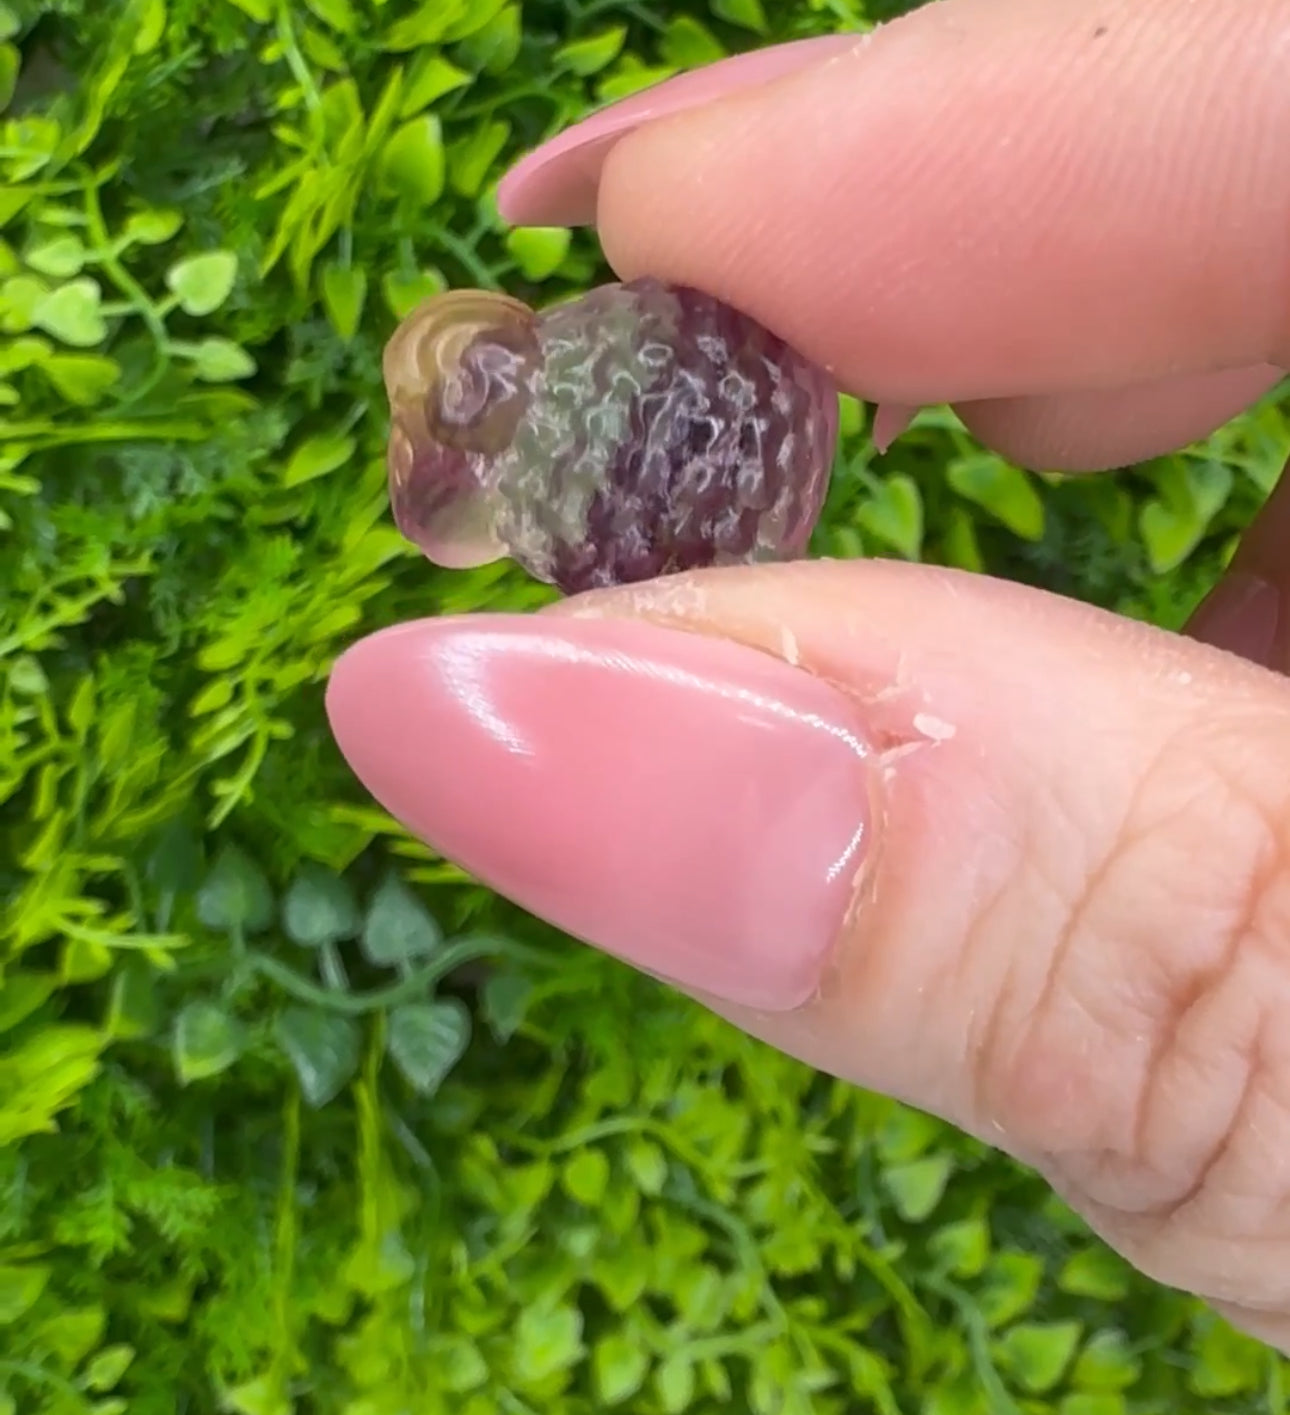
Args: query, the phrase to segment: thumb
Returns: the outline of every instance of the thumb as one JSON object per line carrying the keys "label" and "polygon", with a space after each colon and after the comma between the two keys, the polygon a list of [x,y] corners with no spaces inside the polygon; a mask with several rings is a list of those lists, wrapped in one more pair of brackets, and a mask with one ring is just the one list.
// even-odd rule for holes
{"label": "thumb", "polygon": [[1003,582],[901,564],[816,562],[704,573],[570,600],[537,617],[486,615],[412,622],[360,642],[337,663],[327,701],[338,743],[365,785],[405,825],[487,883],[558,926],[684,988],[752,1033],[824,1070],[934,1111],[1038,1168],[1104,1235],[1149,1274],[1207,1297],[1260,1336],[1290,1345],[1290,1264],[1283,1249],[1290,1155],[1290,683],[1215,649]]}

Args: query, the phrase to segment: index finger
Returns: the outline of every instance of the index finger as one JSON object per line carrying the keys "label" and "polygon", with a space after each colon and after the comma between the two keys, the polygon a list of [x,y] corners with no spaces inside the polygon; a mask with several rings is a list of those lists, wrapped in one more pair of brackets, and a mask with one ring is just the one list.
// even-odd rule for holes
{"label": "index finger", "polygon": [[[599,160],[598,221],[606,253],[623,277],[646,273],[707,289],[763,320],[864,397],[915,404],[1114,387],[1221,369],[1290,363],[1290,89],[1283,76],[1290,49],[1290,0],[1050,0],[943,0],[790,74],[625,132]],[[524,192],[511,188],[511,209],[523,217]]]}

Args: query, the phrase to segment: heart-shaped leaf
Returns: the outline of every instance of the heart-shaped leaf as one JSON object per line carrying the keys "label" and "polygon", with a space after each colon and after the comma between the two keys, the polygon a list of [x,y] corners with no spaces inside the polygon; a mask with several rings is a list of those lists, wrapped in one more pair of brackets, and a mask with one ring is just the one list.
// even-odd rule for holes
{"label": "heart-shaped leaf", "polygon": [[922,498],[916,482],[908,475],[898,474],[885,478],[876,493],[858,508],[857,519],[866,531],[910,560],[918,559],[922,546],[924,526]]}
{"label": "heart-shaped leaf", "polygon": [[320,278],[323,307],[331,324],[341,339],[350,341],[358,329],[366,299],[367,277],[362,268],[330,262],[322,267]]}
{"label": "heart-shaped leaf", "polygon": [[422,302],[443,292],[447,287],[447,282],[440,272],[431,268],[423,271],[403,272],[391,272],[382,279],[382,291],[387,307],[398,320],[408,315]]}
{"label": "heart-shaped leaf", "polygon": [[387,1041],[389,1054],[410,1085],[423,1095],[433,1094],[466,1050],[470,1036],[470,1016],[464,1005],[454,999],[443,999],[430,1003],[407,1004],[396,1008],[390,1014]]}
{"label": "heart-shaped leaf", "polygon": [[955,459],[947,469],[947,481],[956,493],[986,510],[1015,534],[1027,540],[1038,541],[1043,538],[1045,525],[1044,506],[1030,477],[1019,468],[988,452]]}
{"label": "heart-shaped leaf", "polygon": [[194,372],[197,378],[207,382],[220,383],[235,381],[251,376],[257,371],[256,362],[246,350],[232,341],[223,337],[213,336],[185,348],[184,352],[192,359]]}
{"label": "heart-shaped leaf", "polygon": [[352,1019],[315,1009],[293,1006],[285,1010],[276,1021],[274,1037],[293,1064],[305,1099],[312,1107],[321,1108],[334,1098],[357,1071],[360,1053],[360,1033]]}
{"label": "heart-shaped leaf", "polygon": [[511,230],[506,238],[507,249],[516,261],[523,276],[530,281],[539,282],[546,280],[557,271],[567,255],[571,245],[571,231],[567,228],[522,227]]}
{"label": "heart-shaped leaf", "polygon": [[57,354],[43,361],[40,366],[43,374],[67,402],[79,407],[89,407],[99,402],[121,377],[121,368],[114,360],[94,354]]}
{"label": "heart-shaped leaf", "polygon": [[176,1020],[173,1042],[173,1053],[176,1071],[182,1085],[217,1075],[228,1069],[240,1056],[245,1045],[245,1031],[240,1021],[221,1006],[211,1002],[198,1001],[187,1004]]}
{"label": "heart-shaped leaf", "polygon": [[42,297],[31,312],[31,320],[34,325],[64,343],[73,347],[94,347],[106,338],[107,326],[101,312],[101,291],[97,282],[89,277],[81,277],[58,287]]}
{"label": "heart-shaped leaf", "polygon": [[235,931],[258,932],[268,927],[273,918],[273,894],[268,880],[256,862],[237,846],[227,846],[219,855],[198,892],[196,901],[198,917],[206,927],[230,933]]}
{"label": "heart-shaped leaf", "polygon": [[572,42],[561,47],[554,55],[555,63],[581,77],[588,77],[602,70],[615,60],[621,52],[627,36],[627,26],[615,25],[593,35]]}
{"label": "heart-shaped leaf", "polygon": [[1082,1324],[1076,1321],[1024,1323],[1010,1328],[995,1344],[996,1359],[999,1365],[1012,1374],[1024,1390],[1040,1393],[1054,1388],[1069,1365],[1082,1337]]}
{"label": "heart-shaped leaf", "polygon": [[364,954],[377,967],[390,967],[435,953],[442,943],[442,933],[436,921],[417,897],[396,877],[391,875],[385,879],[374,895],[364,925],[361,942]]}
{"label": "heart-shaped leaf", "polygon": [[65,234],[56,237],[30,250],[26,256],[26,262],[30,268],[55,279],[66,279],[80,274],[86,259],[86,250],[79,238],[71,234]]}
{"label": "heart-shaped leaf", "polygon": [[928,1217],[940,1202],[953,1167],[953,1160],[948,1154],[938,1154],[916,1160],[910,1163],[891,1166],[883,1172],[884,1181],[901,1216],[910,1222],[920,1222]]}
{"label": "heart-shaped leaf", "polygon": [[434,114],[424,113],[402,124],[388,140],[382,153],[379,168],[381,178],[386,187],[399,196],[427,206],[436,202],[443,193],[446,173],[445,153],[440,122]]}
{"label": "heart-shaped leaf", "polygon": [[289,939],[303,947],[318,948],[355,937],[361,926],[361,916],[351,888],[344,879],[317,866],[307,865],[301,869],[289,888],[283,902],[283,925]]}
{"label": "heart-shaped leaf", "polygon": [[199,317],[210,314],[224,304],[232,290],[237,276],[238,262],[235,254],[225,249],[196,255],[184,259],[171,266],[166,276],[167,286],[176,297],[185,313]]}
{"label": "heart-shaped leaf", "polygon": [[1184,563],[1204,536],[1207,524],[1206,519],[1194,508],[1173,508],[1158,500],[1152,500],[1143,505],[1139,514],[1139,528],[1152,570],[1157,574],[1165,574]]}

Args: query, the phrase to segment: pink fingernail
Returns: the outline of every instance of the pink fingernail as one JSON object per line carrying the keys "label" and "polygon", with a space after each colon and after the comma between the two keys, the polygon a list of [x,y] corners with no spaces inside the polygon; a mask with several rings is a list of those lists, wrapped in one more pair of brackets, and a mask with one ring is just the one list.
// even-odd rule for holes
{"label": "pink fingernail", "polygon": [[1243,572],[1233,572],[1223,579],[1195,612],[1187,627],[1188,636],[1236,654],[1262,666],[1271,666],[1281,621],[1281,595],[1271,583]]}
{"label": "pink fingernail", "polygon": [[863,38],[855,33],[816,37],[742,54],[679,75],[599,111],[524,157],[503,179],[497,191],[498,209],[505,220],[513,224],[574,226],[594,223],[601,166],[609,150],[620,138],[641,125],[786,76],[855,47]]}
{"label": "pink fingernail", "polygon": [[881,403],[876,409],[873,420],[872,437],[875,446],[880,453],[885,453],[895,441],[909,429],[920,410],[917,406],[894,403]]}
{"label": "pink fingernail", "polygon": [[812,997],[849,908],[870,836],[870,752],[849,700],[828,684],[771,656],[735,643],[633,620],[571,620],[480,615],[415,622],[377,634],[346,652],[335,667],[326,698],[333,731],[354,772],[393,816],[478,879],[570,934],[685,987],[765,1011],[792,1010]]}

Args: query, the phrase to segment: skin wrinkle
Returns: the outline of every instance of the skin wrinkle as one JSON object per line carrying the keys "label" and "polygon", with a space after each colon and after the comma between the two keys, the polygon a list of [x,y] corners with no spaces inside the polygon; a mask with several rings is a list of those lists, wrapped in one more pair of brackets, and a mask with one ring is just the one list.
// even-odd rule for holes
{"label": "skin wrinkle", "polygon": [[[1156,1278],[1205,1292],[1186,1259],[1188,1235],[1207,1220],[1226,1241],[1269,1237],[1265,1222],[1249,1234],[1231,1212],[1235,1178],[1250,1170],[1248,1118],[1253,1099],[1290,1076],[1285,1067],[1271,1068],[1260,1040],[1285,1006],[1290,919],[1282,896],[1290,885],[1290,812],[1269,814],[1266,785],[1247,795],[1240,780],[1227,784],[1252,810],[1260,833],[1243,846],[1252,863],[1239,885],[1240,907],[1216,939],[1218,955],[1174,987],[1166,986],[1177,975],[1161,964],[1162,993],[1154,1023],[1156,1034],[1137,1093],[1136,1121],[1128,1147],[1071,1154],[1051,1149],[1038,1157],[1037,1166],[1072,1203],[1096,1217],[1097,1225]],[[1224,998],[1259,998],[1258,1025],[1253,1036],[1236,1042],[1237,1057],[1225,1056],[1224,1066],[1240,1066],[1241,1087],[1221,1113],[1213,1116],[1214,1139],[1188,1175],[1177,1175],[1177,1160],[1154,1153],[1161,1142],[1148,1131],[1177,1132],[1176,1079],[1165,1070],[1193,1069],[1177,1057],[1180,1049],[1197,1050],[1222,1037],[1226,1049],[1232,1049],[1231,1007]],[[1151,810],[1153,775],[1136,796],[1124,830],[1095,878],[1121,900],[1110,912],[1122,912],[1124,893],[1111,876],[1134,842],[1148,845],[1162,834],[1169,839],[1175,809],[1162,815]],[[1099,909],[1098,888],[1089,890],[1065,932],[1068,948],[1061,957],[1105,955],[1108,942],[1074,937]],[[1270,955],[1282,989],[1239,977],[1243,960]],[[1130,1204],[1125,1193],[1108,1194],[1122,1188],[1126,1172],[1140,1184],[1171,1189]],[[1188,754],[1185,740],[1161,756],[1156,771],[1167,777]],[[1206,1096],[1220,1103],[1221,1080],[1215,1078],[1196,1097],[1195,1115],[1204,1115]],[[1033,1047],[1045,1046],[1045,1013],[1037,1010],[1031,1017]],[[1096,1022],[1095,1048],[1114,1042],[1116,1027]],[[1052,986],[1044,994],[1048,1010],[1062,987],[1060,966],[1051,969]],[[1201,815],[1220,808],[1193,794],[1194,808]],[[1203,1028],[1191,1026],[1206,1008],[1215,1014]],[[1285,1215],[1286,1195],[1274,1196],[1274,1213]],[[1278,895],[1271,924],[1265,918]],[[1202,1031],[1199,1039],[1187,1040],[1192,1029]],[[1275,1100],[1283,1113],[1287,1100]],[[1024,1122],[1017,1129],[1024,1142]]]}

